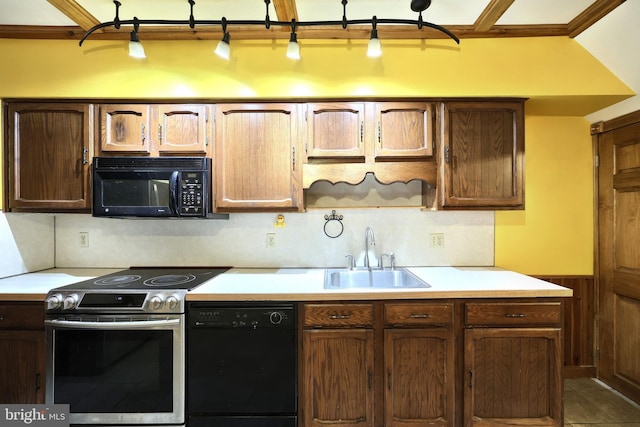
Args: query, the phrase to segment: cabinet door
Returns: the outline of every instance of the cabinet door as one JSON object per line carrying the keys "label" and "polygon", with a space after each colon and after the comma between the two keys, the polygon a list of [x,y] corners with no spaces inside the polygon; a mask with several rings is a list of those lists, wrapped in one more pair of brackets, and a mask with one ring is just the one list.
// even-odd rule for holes
{"label": "cabinet door", "polygon": [[209,131],[208,126],[210,110],[208,106],[204,105],[181,105],[159,105],[156,107],[157,111],[154,115],[157,121],[156,125],[158,142],[157,145],[160,154],[167,153],[206,154],[209,138]]}
{"label": "cabinet door", "polygon": [[4,404],[29,404],[44,403],[45,341],[44,331],[0,330],[0,384],[4,384],[0,389],[0,401]]}
{"label": "cabinet door", "polygon": [[374,144],[375,158],[379,159],[387,157],[405,157],[412,158],[433,156],[433,108],[432,104],[421,102],[389,102],[376,104],[376,131]]}
{"label": "cabinet door", "polygon": [[523,104],[519,102],[450,102],[443,105],[442,145],[441,162],[443,169],[443,178],[441,182],[441,203],[443,207],[486,208],[524,208],[523,158],[524,148],[524,135]]}
{"label": "cabinet door", "polygon": [[93,118],[90,104],[54,103],[21,103],[9,105],[8,130],[8,210],[29,210],[49,212],[90,209],[89,159],[91,155]]}
{"label": "cabinet door", "polygon": [[433,328],[429,329],[386,329],[384,334],[385,346],[384,350],[385,378],[385,427],[400,427],[453,426],[455,413],[454,404],[455,395],[454,372],[454,337],[452,328]]}
{"label": "cabinet door", "polygon": [[294,209],[301,205],[302,193],[299,183],[300,175],[297,148],[299,117],[297,104],[232,104],[217,106],[216,119],[215,173],[216,207],[220,211],[276,209]]}
{"label": "cabinet door", "polygon": [[308,158],[320,157],[339,158],[364,158],[365,154],[365,103],[343,103],[333,102],[331,103],[316,103],[307,105],[307,137],[306,150]]}
{"label": "cabinet door", "polygon": [[503,424],[516,425],[561,426],[563,409],[561,329],[557,328],[478,328],[465,330],[464,375],[464,409],[466,426]]}
{"label": "cabinet door", "polygon": [[302,384],[303,403],[302,427],[372,427],[374,415],[373,400],[374,394],[373,331],[369,329],[351,329],[337,330],[304,330],[303,335],[303,364],[304,380]]}
{"label": "cabinet door", "polygon": [[100,137],[101,141],[100,148],[102,153],[121,152],[127,154],[150,154],[151,152],[149,133],[150,127],[150,114],[148,105],[130,104],[115,104],[111,105],[101,105],[99,109],[100,113],[101,133]]}

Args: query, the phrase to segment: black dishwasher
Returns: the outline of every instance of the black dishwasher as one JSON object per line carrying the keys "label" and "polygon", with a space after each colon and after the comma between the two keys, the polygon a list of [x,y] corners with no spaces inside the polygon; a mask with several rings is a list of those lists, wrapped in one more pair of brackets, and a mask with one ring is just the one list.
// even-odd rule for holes
{"label": "black dishwasher", "polygon": [[189,427],[297,427],[297,333],[296,308],[294,303],[267,302],[229,303],[189,302],[187,310],[187,421]]}

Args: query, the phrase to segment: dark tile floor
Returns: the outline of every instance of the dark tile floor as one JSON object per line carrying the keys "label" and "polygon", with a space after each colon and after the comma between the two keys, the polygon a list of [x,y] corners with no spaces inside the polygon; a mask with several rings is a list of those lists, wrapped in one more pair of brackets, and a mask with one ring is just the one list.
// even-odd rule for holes
{"label": "dark tile floor", "polygon": [[588,378],[580,378],[576,379],[565,379],[564,390],[564,425],[575,427],[640,427],[640,405],[625,398],[602,383]]}

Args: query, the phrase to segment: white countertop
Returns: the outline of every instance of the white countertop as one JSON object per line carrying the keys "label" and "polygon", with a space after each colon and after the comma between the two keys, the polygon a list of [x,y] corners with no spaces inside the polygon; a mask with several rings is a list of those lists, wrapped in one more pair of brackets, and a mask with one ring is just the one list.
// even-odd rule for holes
{"label": "white countertop", "polygon": [[0,300],[44,301],[47,292],[51,289],[90,279],[115,272],[124,269],[84,268],[55,268],[36,272],[23,274],[0,279]]}
{"label": "white countertop", "polygon": [[[324,269],[285,268],[261,269],[235,268],[204,283],[188,293],[187,300],[192,301],[214,300],[221,301],[272,300],[304,301],[311,300],[343,300],[467,298],[568,297],[572,296],[572,290],[518,273],[494,267],[413,267],[408,270],[429,284],[430,288],[374,289],[368,288],[323,290]],[[47,292],[51,289],[119,271],[124,269],[75,268],[71,269],[57,268],[0,279],[0,300],[14,300],[43,301]]]}
{"label": "white countertop", "polygon": [[206,282],[187,294],[187,301],[218,300],[288,300],[292,301],[319,300],[344,300],[401,299],[468,298],[571,297],[573,290],[511,271],[493,267],[414,267],[407,269],[431,286],[427,288],[379,289],[368,288],[327,290],[323,289],[324,269],[233,269]]}

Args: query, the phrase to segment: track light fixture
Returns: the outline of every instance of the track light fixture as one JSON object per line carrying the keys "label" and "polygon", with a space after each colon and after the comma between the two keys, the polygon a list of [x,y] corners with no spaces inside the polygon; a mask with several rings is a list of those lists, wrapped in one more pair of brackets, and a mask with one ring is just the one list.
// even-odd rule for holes
{"label": "track light fixture", "polygon": [[219,56],[229,61],[230,55],[230,34],[226,31],[227,25],[227,21],[224,16],[222,19],[222,25],[223,37],[218,43],[216,48],[214,52]]}
{"label": "track light fixture", "polygon": [[134,30],[130,33],[129,52],[129,56],[142,59],[146,57],[144,49],[142,45],[139,40],[138,33],[139,26],[138,21],[136,17],[134,17]]}
{"label": "track light fixture", "polygon": [[445,34],[459,44],[459,39],[452,33],[444,27],[423,20],[422,12],[430,6],[432,0],[411,0],[410,9],[419,14],[417,20],[403,19],[379,19],[375,16],[371,19],[363,19],[349,20],[346,16],[346,7],[349,0],[340,0],[343,7],[343,15],[341,20],[331,21],[298,21],[294,19],[290,21],[271,21],[269,14],[269,6],[272,0],[264,0],[266,7],[266,16],[264,21],[256,20],[228,20],[224,17],[220,20],[195,20],[193,12],[195,0],[188,0],[190,7],[189,20],[170,20],[150,19],[140,20],[136,17],[132,20],[119,20],[119,10],[121,3],[117,0],[112,0],[116,8],[115,20],[100,23],[88,30],[81,38],[79,43],[80,47],[86,39],[97,30],[108,27],[120,29],[121,25],[133,25],[134,29],[131,33],[130,49],[144,52],[138,38],[138,29],[140,24],[148,25],[181,26],[188,25],[192,30],[197,25],[222,26],[223,36],[215,49],[215,53],[228,59],[230,48],[230,34],[226,29],[227,25],[250,26],[264,26],[267,30],[273,25],[284,27],[291,27],[291,33],[286,56],[300,58],[299,46],[297,40],[296,28],[303,27],[336,26],[341,25],[344,30],[350,25],[372,25],[372,30],[367,52],[368,56],[377,56],[381,55],[380,41],[378,37],[377,24],[414,25],[420,30],[426,27],[437,30]]}
{"label": "track light fixture", "polygon": [[295,19],[292,19],[291,26],[291,30],[290,39],[287,48],[286,57],[294,60],[298,60],[301,58],[300,53],[300,48],[297,42],[297,37],[295,29],[296,25]]}
{"label": "track light fixture", "polygon": [[380,41],[378,37],[377,28],[377,17],[373,15],[372,22],[372,29],[370,39],[368,45],[367,56],[372,57],[378,57],[382,55],[381,45]]}

